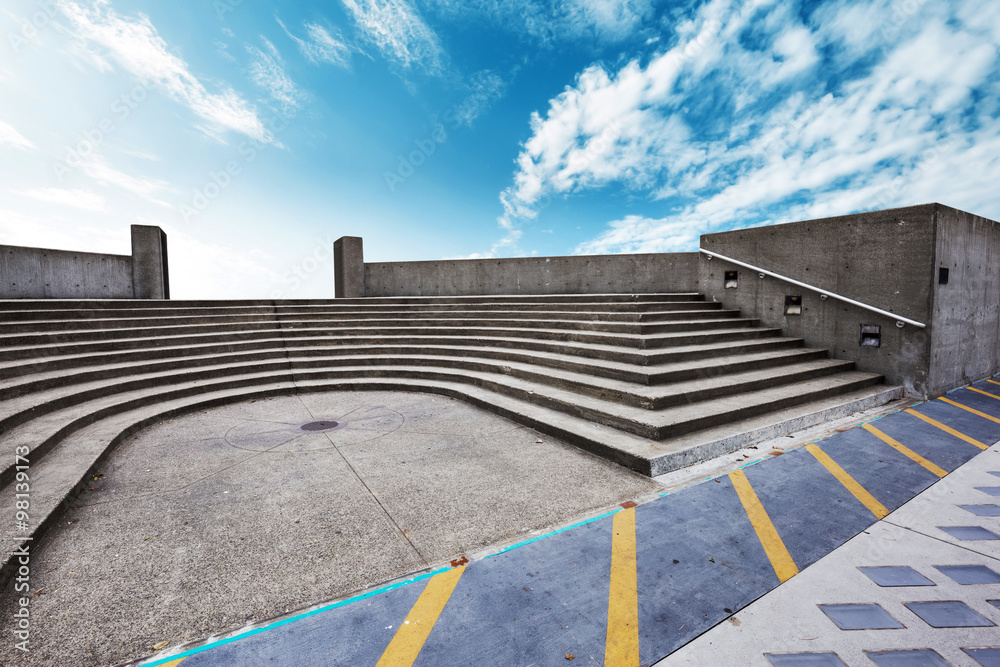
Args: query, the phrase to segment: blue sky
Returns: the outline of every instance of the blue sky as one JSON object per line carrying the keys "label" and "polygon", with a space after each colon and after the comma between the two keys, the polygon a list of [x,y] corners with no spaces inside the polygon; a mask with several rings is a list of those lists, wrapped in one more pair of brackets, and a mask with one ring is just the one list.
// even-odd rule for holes
{"label": "blue sky", "polygon": [[935,201],[1000,220],[1000,7],[995,0],[896,0],[801,2],[718,0],[657,3],[650,0],[337,0],[291,4],[247,0],[6,0],[0,14],[0,243],[128,254],[130,224],[158,224],[168,233],[174,298],[332,297],[331,243],[341,235],[363,236],[368,261],[694,250],[701,233]]}

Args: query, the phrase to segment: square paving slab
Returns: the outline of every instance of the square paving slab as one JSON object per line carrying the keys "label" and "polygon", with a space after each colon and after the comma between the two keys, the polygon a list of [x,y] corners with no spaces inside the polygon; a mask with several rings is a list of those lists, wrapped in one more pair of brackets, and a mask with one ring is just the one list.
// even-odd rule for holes
{"label": "square paving slab", "polygon": [[935,628],[984,627],[995,625],[993,623],[976,612],[963,602],[959,601],[928,601],[926,602],[908,602],[903,604],[909,609],[916,614],[929,625]]}
{"label": "square paving slab", "polygon": [[981,648],[964,648],[963,651],[984,667],[1000,667],[1000,647],[985,647]]}
{"label": "square paving slab", "polygon": [[795,654],[766,654],[768,661],[775,667],[846,667],[844,662],[834,653],[797,653]]}
{"label": "square paving slab", "polygon": [[881,587],[924,586],[933,586],[934,582],[922,575],[911,567],[905,566],[883,566],[879,567],[859,567],[858,569]]}
{"label": "square paving slab", "polygon": [[879,667],[950,667],[949,663],[933,650],[927,649],[914,650],[872,651],[866,651],[867,657]]}
{"label": "square paving slab", "polygon": [[817,606],[842,630],[862,630],[897,629],[905,627],[878,604],[861,603],[863,604],[822,604]]}
{"label": "square paving slab", "polygon": [[949,566],[935,566],[935,568],[949,577],[958,583],[963,585],[982,584],[995,584],[1000,583],[1000,574],[984,565],[951,565]]}

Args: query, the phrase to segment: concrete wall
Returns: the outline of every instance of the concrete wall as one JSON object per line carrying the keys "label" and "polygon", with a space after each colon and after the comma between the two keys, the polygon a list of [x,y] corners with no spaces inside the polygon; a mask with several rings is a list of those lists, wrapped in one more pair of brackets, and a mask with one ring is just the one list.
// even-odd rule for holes
{"label": "concrete wall", "polygon": [[132,256],[77,252],[16,246],[0,246],[0,298],[10,299],[27,298],[59,298],[64,299],[89,298],[127,299],[131,298],[158,299],[169,298],[169,280],[167,270],[166,236],[158,227],[132,225]]}
{"label": "concrete wall", "polygon": [[[931,395],[940,394],[952,388],[985,378],[1000,372],[1000,252],[1000,223],[938,204],[936,208],[936,259],[933,280],[932,346],[929,389]],[[948,268],[948,284],[939,284],[939,268]]]}
{"label": "concrete wall", "polygon": [[589,256],[539,257],[376,263],[364,264],[365,296],[412,296],[583,294],[592,293],[689,292],[697,292],[697,253],[672,253]]}
{"label": "concrete wall", "polygon": [[[882,373],[890,383],[903,385],[909,394],[922,397],[933,393],[937,384],[929,380],[933,307],[936,203],[919,206],[704,235],[701,247],[929,325],[925,330],[908,325],[897,329],[894,319],[831,299],[824,300],[817,294],[771,277],[760,279],[756,273],[718,259],[708,260],[703,254],[699,263],[699,283],[706,298],[720,301],[728,308],[739,308],[748,316],[759,317],[763,325],[782,328],[783,334],[803,338],[808,346],[826,348],[836,358],[854,360],[860,370]],[[881,326],[881,347],[860,347],[861,324]],[[785,296],[802,296],[802,315],[785,315]],[[724,288],[725,271],[739,270],[738,288]]]}
{"label": "concrete wall", "polygon": [[132,273],[133,299],[169,299],[169,283],[166,235],[158,226],[131,225],[132,254]]}
{"label": "concrete wall", "polygon": [[357,298],[366,296],[365,273],[365,265],[363,255],[363,239],[359,237],[342,237],[334,242],[335,298]]}
{"label": "concrete wall", "polygon": [[0,246],[0,298],[132,298],[132,260],[130,256],[87,253],[14,246]]}

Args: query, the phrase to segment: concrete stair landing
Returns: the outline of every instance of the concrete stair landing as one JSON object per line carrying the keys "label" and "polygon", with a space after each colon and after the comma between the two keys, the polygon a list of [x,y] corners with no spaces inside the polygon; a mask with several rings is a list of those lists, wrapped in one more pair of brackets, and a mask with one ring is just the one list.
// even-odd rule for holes
{"label": "concrete stair landing", "polygon": [[[657,475],[787,433],[900,398],[902,389],[883,385],[881,376],[853,370],[853,362],[829,359],[827,354],[694,294],[595,295],[342,299],[323,301],[0,301],[0,486],[13,498],[15,451],[30,451],[31,507],[28,537],[38,535],[111,450],[126,437],[154,422],[190,411],[256,397],[342,389],[382,389],[432,392],[457,398],[526,424],[647,475]],[[2,520],[15,526],[14,510],[4,506]]]}

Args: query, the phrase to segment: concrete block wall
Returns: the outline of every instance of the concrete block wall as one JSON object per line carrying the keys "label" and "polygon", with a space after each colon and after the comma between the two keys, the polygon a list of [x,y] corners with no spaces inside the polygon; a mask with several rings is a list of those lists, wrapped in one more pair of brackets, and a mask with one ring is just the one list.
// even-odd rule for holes
{"label": "concrete block wall", "polygon": [[401,296],[522,295],[612,293],[697,292],[697,253],[631,254],[596,256],[535,257],[404,262],[364,263],[359,239],[344,237],[335,247],[337,296],[359,296],[378,297]]}
{"label": "concrete block wall", "polygon": [[[932,339],[929,388],[932,395],[995,375],[1000,369],[1000,253],[1000,223],[946,206],[936,205],[936,226],[934,274],[932,278],[934,295],[931,319]],[[942,275],[941,269],[947,269],[947,277]]]}
{"label": "concrete block wall", "polygon": [[[855,361],[859,369],[883,374],[891,383],[903,385],[909,394],[923,397],[931,390],[930,365],[936,204],[918,206],[703,235],[700,247],[928,325],[924,330],[908,325],[897,329],[896,320],[832,299],[822,299],[819,294],[771,277],[759,278],[757,272],[703,254],[699,261],[699,285],[706,298],[722,302],[726,308],[738,308],[748,316],[758,317],[765,326],[780,327],[785,335],[805,338],[806,345],[827,348],[833,357]],[[880,326],[881,346],[861,347],[861,325]],[[801,296],[801,315],[785,315],[785,299],[790,296]],[[726,271],[738,271],[737,287],[725,288]]]}
{"label": "concrete block wall", "polygon": [[160,228],[155,226],[133,225],[131,229],[132,256],[68,251],[4,245],[0,246],[0,298],[7,299],[91,299],[95,298],[118,299],[169,299],[169,282],[166,243],[166,236]]}

